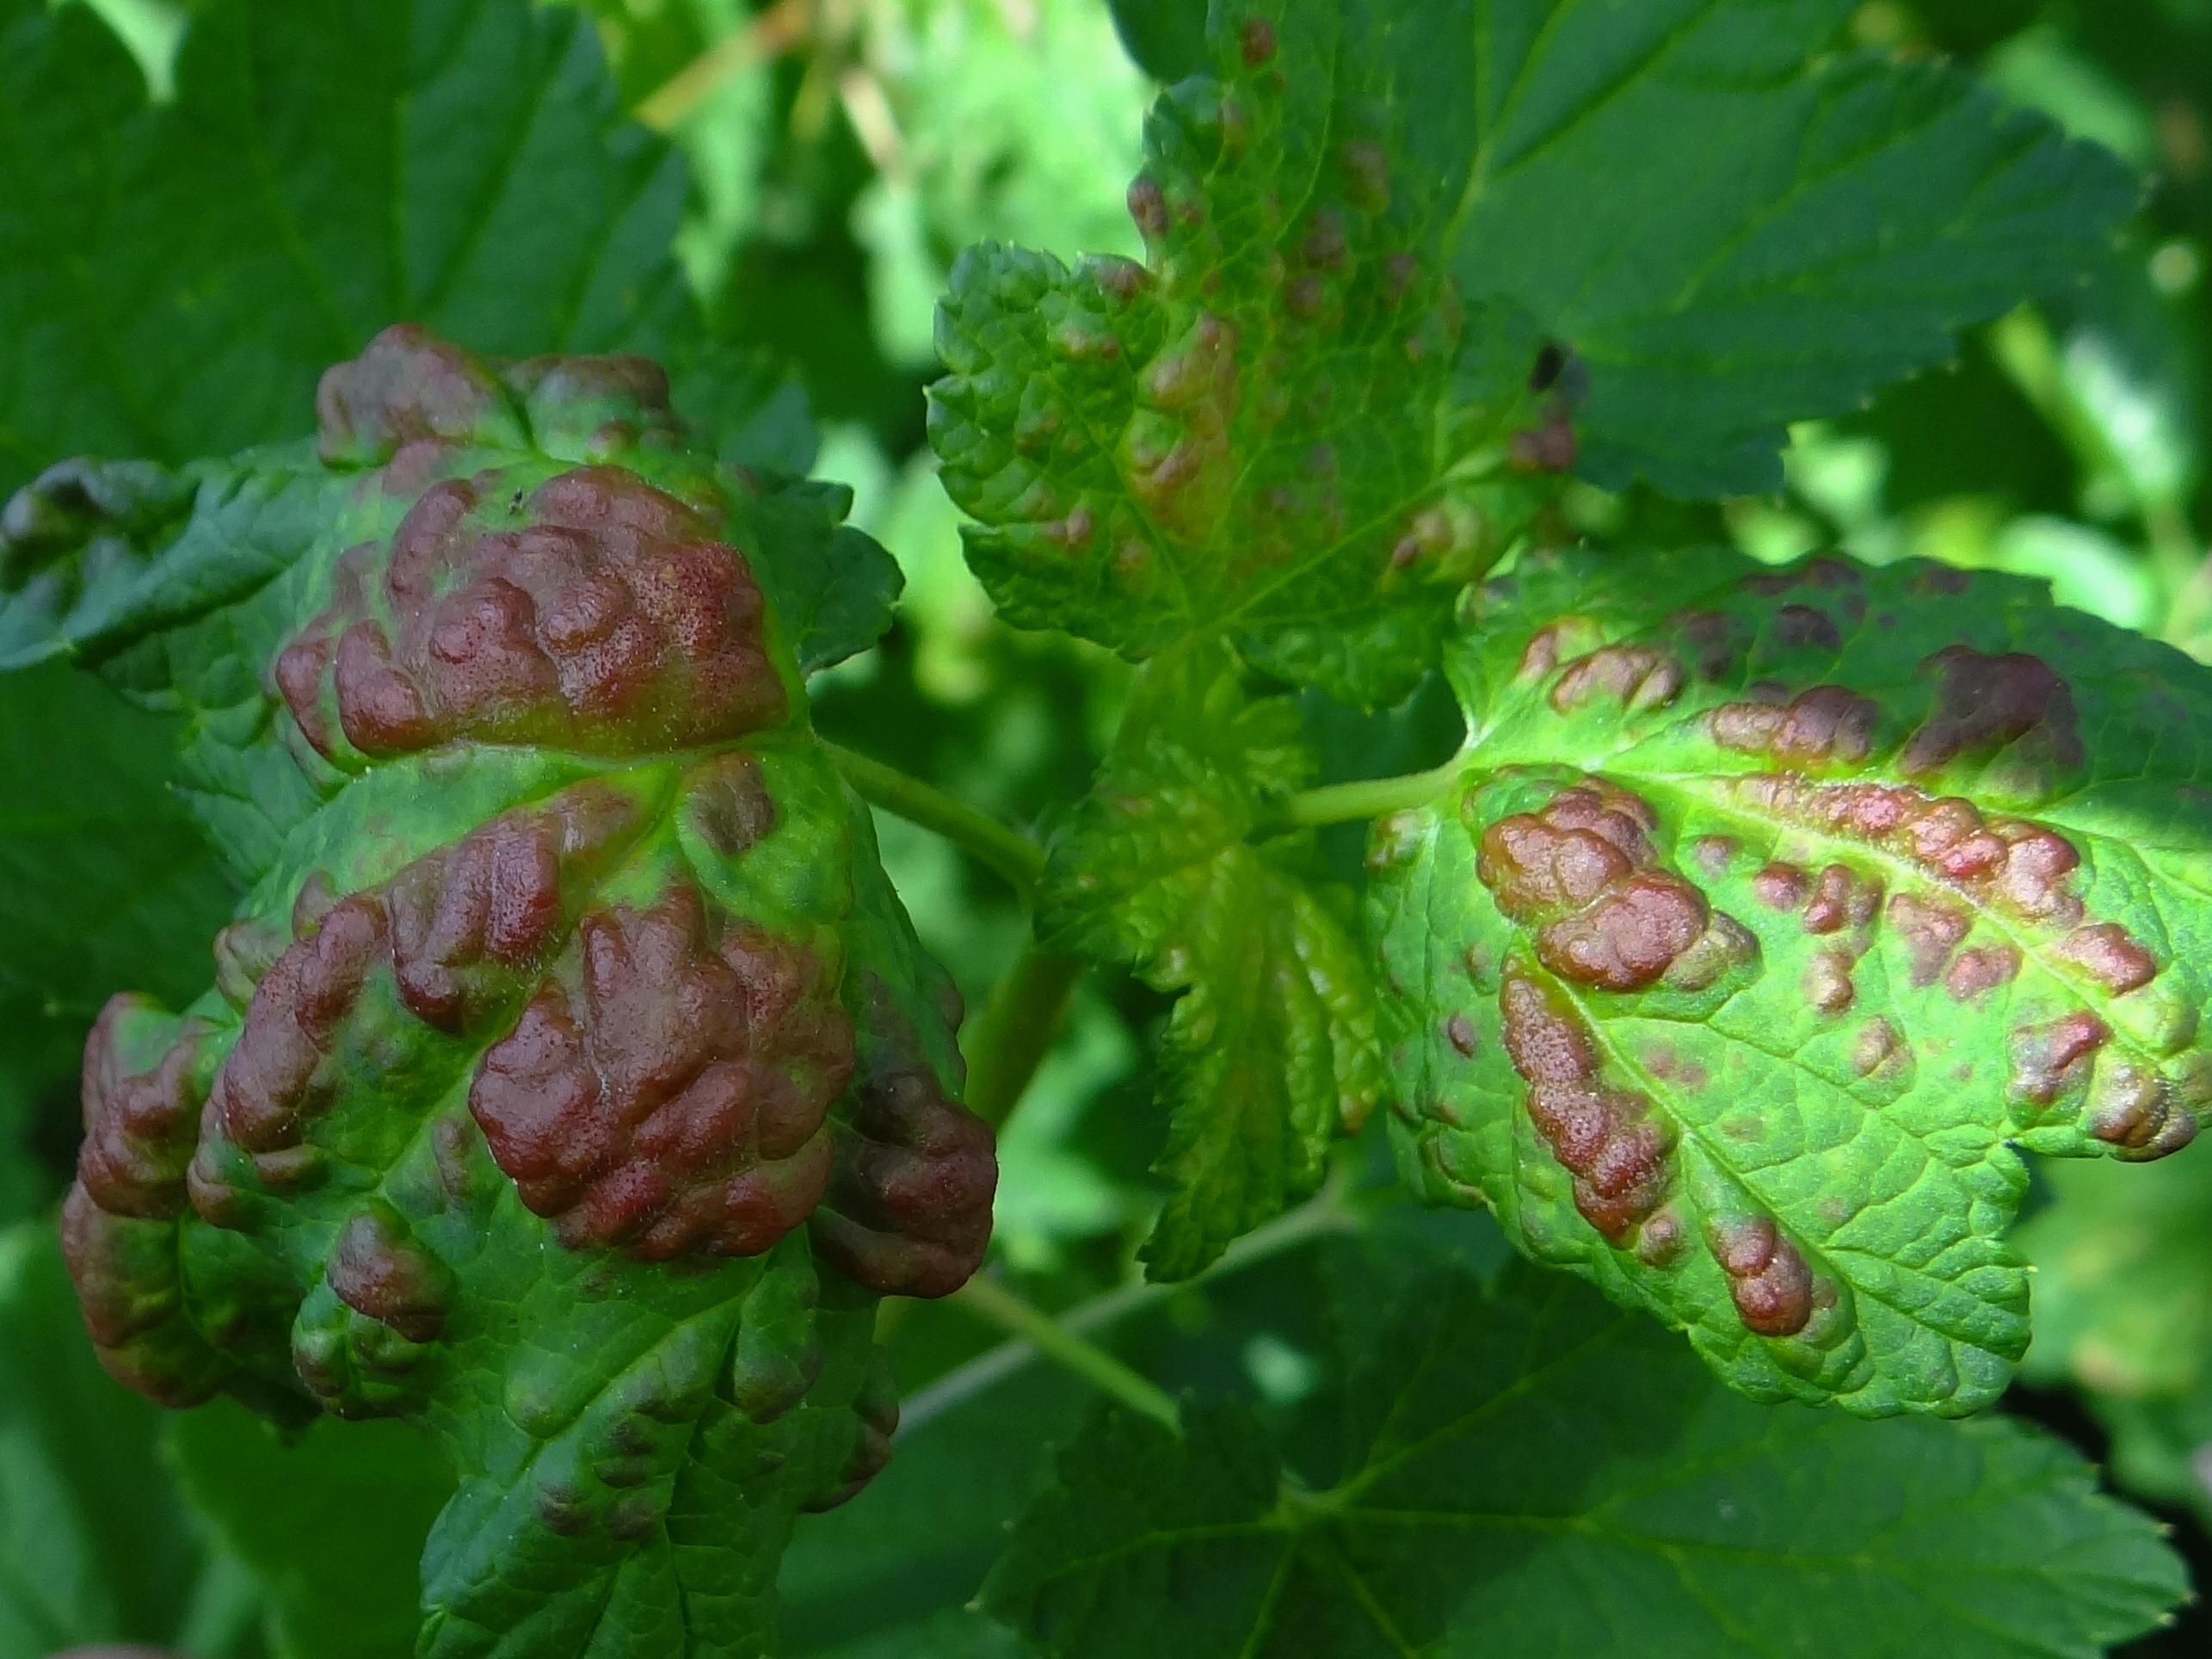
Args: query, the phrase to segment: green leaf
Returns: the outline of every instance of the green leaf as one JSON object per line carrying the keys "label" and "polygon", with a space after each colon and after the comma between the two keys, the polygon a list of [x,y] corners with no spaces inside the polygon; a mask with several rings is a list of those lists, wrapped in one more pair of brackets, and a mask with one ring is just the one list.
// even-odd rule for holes
{"label": "green leaf", "polygon": [[155,1453],[160,1413],[101,1373],[83,1334],[51,1224],[41,1219],[0,1230],[0,1659],[39,1659],[82,1643],[170,1640],[192,1582],[199,1556],[185,1515]]}
{"label": "green leaf", "polygon": [[82,453],[177,462],[280,437],[305,425],[319,372],[399,318],[419,321],[492,353],[665,348],[690,329],[688,302],[668,249],[681,207],[683,169],[662,142],[621,120],[592,27],[577,12],[514,0],[358,0],[301,8],[274,0],[222,0],[195,10],[180,52],[174,102],[149,106],[138,67],[88,7],[0,2],[0,490],[59,458]]}
{"label": "green leaf", "polygon": [[1170,83],[1203,71],[1208,65],[1205,36],[1206,0],[1108,0],[1115,26],[1131,58],[1155,79]]}
{"label": "green leaf", "polygon": [[1219,650],[1192,651],[1147,669],[1095,787],[1053,845],[1040,904],[1040,936],[1104,961],[1127,963],[1151,986],[1179,996],[1163,1039],[1161,1097],[1173,1113],[1168,1145],[1156,1168],[1172,1190],[1143,1255],[1155,1280],[1186,1279],[1217,1257],[1229,1242],[1318,1188],[1330,1139],[1363,1122],[1383,1092],[1371,986],[1352,931],[1347,895],[1315,878],[1311,834],[1266,835],[1266,811],[1280,796],[1312,780],[1314,765],[1293,699],[1247,697],[1235,662]]}
{"label": "green leaf", "polygon": [[841,522],[851,510],[853,492],[845,485],[818,482],[779,479],[765,484],[761,493],[742,503],[735,530],[789,631],[801,670],[810,674],[844,660],[871,646],[890,628],[905,579],[896,560],[873,537]]}
{"label": "green leaf", "polygon": [[[786,1650],[792,1656],[868,1652],[876,1643],[891,1654],[960,1654],[955,1639],[964,1627],[980,1627],[978,1640],[1007,1639],[997,1625],[972,1613],[962,1615],[1005,1545],[1007,1528],[1038,1491],[1049,1465],[1048,1446],[1078,1428],[1092,1399],[1087,1385],[1066,1372],[1041,1364],[899,1434],[896,1455],[861,1501],[800,1522],[779,1578]],[[917,1623],[941,1619],[944,1626],[927,1641],[911,1635]],[[903,1633],[913,1645],[896,1646]]]}
{"label": "green leaf", "polygon": [[2047,1163],[2038,1171],[2053,1199],[2014,1232],[2014,1244],[2036,1270],[2033,1343],[2022,1369],[2025,1378],[2048,1385],[2070,1385],[2128,1401],[2179,1397],[2212,1380],[2212,1154],[2196,1149],[2140,1171],[2104,1163]]}
{"label": "green leaf", "polygon": [[[883,876],[869,822],[808,728],[792,626],[741,549],[786,535],[766,509],[792,506],[826,545],[836,493],[730,472],[686,446],[650,366],[601,356],[496,364],[402,327],[326,377],[315,452],[289,459],[327,513],[304,553],[234,602],[99,641],[114,677],[193,713],[190,765],[252,887],[215,944],[216,985],[176,1015],[144,996],[111,1001],[86,1051],[87,1136],[64,1224],[86,1319],[110,1369],[167,1404],[194,1405],[220,1391],[288,1426],[317,1415],[397,1417],[426,1432],[460,1478],[422,1553],[421,1659],[755,1659],[775,1647],[775,1565],[798,1512],[849,1497],[883,1462],[893,1404],[870,1341],[879,1294],[944,1295],[974,1271],[988,1239],[989,1133],[958,1106],[957,1005]],[[171,561],[230,549],[219,512],[202,510],[151,569],[155,591]],[[264,1563],[272,1546],[241,1533],[238,1552]]]}
{"label": "green leaf", "polygon": [[2055,1200],[2018,1228],[2013,1242],[2036,1271],[2033,1342],[2021,1367],[2024,1378],[2047,1387],[2074,1387],[2111,1438],[2110,1464],[2114,1480],[2131,1493],[2212,1514],[2212,1469],[2201,1454],[2212,1440],[2212,1154],[2196,1149],[2141,1171],[2101,1163],[2046,1163],[2039,1172]]}
{"label": "green leaf", "polygon": [[453,1490],[452,1473],[423,1438],[396,1422],[376,1422],[345,1428],[321,1424],[288,1445],[267,1424],[229,1402],[219,1402],[170,1421],[166,1446],[188,1500],[225,1545],[269,1588],[278,1659],[387,1659],[410,1650],[419,1619],[416,1566],[424,1535]]}
{"label": "green leaf", "polygon": [[1635,15],[1566,0],[1423,5],[1268,0],[1213,10],[1212,73],[1169,89],[1148,123],[1147,165],[1130,194],[1149,262],[1058,261],[986,244],[962,259],[940,317],[940,352],[952,373],[933,391],[932,436],[952,495],[975,519],[970,558],[1012,622],[1068,628],[1141,657],[1192,631],[1226,629],[1255,663],[1363,705],[1402,694],[1429,657],[1448,595],[1517,535],[1545,492],[1526,478],[1573,460],[1577,397],[1583,471],[1611,485],[1643,476],[1677,495],[1771,490],[1785,422],[1847,410],[1882,384],[1947,355],[1953,330],[2078,274],[2133,194],[2125,171],[1945,68],[1827,53],[1844,0],[1665,0]]}
{"label": "green leaf", "polygon": [[0,679],[0,934],[9,944],[0,960],[0,1008],[20,1009],[25,1018],[82,1030],[112,991],[127,984],[145,985],[166,996],[181,996],[203,983],[209,966],[206,941],[228,912],[232,898],[210,849],[163,778],[173,767],[177,723],[136,711],[97,681],[56,665]]}
{"label": "green leaf", "polygon": [[1834,1398],[1856,1412],[1974,1411],[1999,1395],[2028,1339],[2028,1275],[2003,1235],[2026,1186],[2018,1150],[2151,1159],[2187,1144],[2212,1098],[2212,1051],[2200,1021],[2212,956],[2212,850],[2204,837],[2212,674],[2170,649],[2051,604],[2040,583],[1910,561],[1874,570],[1823,558],[1775,571],[1726,553],[1539,558],[1482,593],[1446,665],[1470,717],[1470,747],[1459,782],[1432,807],[1382,821],[1370,857],[1406,1171],[1432,1198],[1491,1206],[1520,1247],[1679,1327],[1729,1381],[1763,1397]]}
{"label": "green leaf", "polygon": [[2086,1659],[2153,1625],[2186,1591],[2185,1570],[2148,1520],[2096,1493],[2090,1467],[2056,1441],[2012,1422],[1864,1423],[1798,1407],[1761,1407],[1728,1394],[1659,1329],[1563,1281],[1521,1280],[1492,1295],[1457,1277],[1414,1286],[1389,1315],[1354,1305],[1344,1318],[1349,1374],[1333,1460],[1293,1439],[1286,1452],[1242,1406],[1186,1404],[1185,1437],[1119,1412],[1106,1413],[1061,1456],[1058,1484],[1026,1514],[985,1592],[986,1604],[1054,1659],[1321,1659],[1348,1655],[1574,1654],[1580,1659],[1743,1659],[1788,1651],[1834,1659],[1938,1651],[1959,1659]]}

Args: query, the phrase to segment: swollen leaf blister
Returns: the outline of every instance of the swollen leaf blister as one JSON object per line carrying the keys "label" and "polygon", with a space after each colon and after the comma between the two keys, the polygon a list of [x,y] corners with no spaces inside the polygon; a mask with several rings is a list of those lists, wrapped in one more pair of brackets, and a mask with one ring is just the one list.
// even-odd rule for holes
{"label": "swollen leaf blister", "polygon": [[1868,570],[1828,558],[1769,570],[1730,554],[1544,557],[1480,592],[1446,661],[1471,726],[1461,777],[1433,806],[1381,821],[1370,854],[1406,1169],[1432,1197],[1490,1205],[1521,1247],[1678,1324],[1730,1381],[1765,1397],[1833,1398],[1859,1412],[1976,1410],[2001,1392],[2027,1341],[2028,1276],[2003,1234],[2026,1187],[2018,1149],[2154,1159],[2188,1144],[2212,1102],[2212,1048],[2203,1032],[2212,860],[2203,833],[2212,677],[2178,653],[2053,605],[2033,583],[1913,563]]}
{"label": "swollen leaf blister", "polygon": [[[180,1015],[125,995],[102,1014],[85,1056],[86,1136],[64,1230],[88,1327],[114,1374],[172,1406],[227,1391],[275,1418],[397,1415],[428,1430],[461,1474],[424,1557],[424,1656],[729,1655],[771,1650],[775,1566],[795,1514],[849,1497],[884,1460],[897,1409],[870,1343],[877,1295],[943,1295],[974,1272],[987,1242],[995,1170],[990,1132],[958,1105],[958,998],[921,949],[878,866],[869,818],[811,737],[793,644],[749,555],[762,490],[687,447],[657,367],[635,357],[491,362],[402,327],[323,379],[317,462],[289,461],[330,510],[311,541],[184,615],[118,610],[70,642],[138,688],[200,714],[190,774],[252,889],[215,944],[216,987]],[[192,521],[126,579],[157,590],[169,564],[215,567],[236,491],[204,481]]]}

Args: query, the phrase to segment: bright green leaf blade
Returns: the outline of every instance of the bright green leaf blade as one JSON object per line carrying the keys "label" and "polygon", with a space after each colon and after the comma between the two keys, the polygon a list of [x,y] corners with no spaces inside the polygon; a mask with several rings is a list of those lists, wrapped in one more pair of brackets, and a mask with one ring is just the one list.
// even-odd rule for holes
{"label": "bright green leaf blade", "polygon": [[385,1659],[410,1651],[419,1621],[417,1565],[423,1538],[453,1487],[447,1465],[422,1437],[396,1422],[316,1426],[293,1444],[285,1444],[268,1425],[226,1400],[169,1422],[167,1445],[188,1500],[221,1539],[269,1588],[280,1659]]}
{"label": "bright green leaf blade", "polygon": [[1345,1659],[1371,1656],[1570,1653],[1587,1659],[1752,1659],[1784,1651],[1845,1659],[1940,1652],[1956,1659],[2086,1659],[2153,1625],[2187,1590],[2186,1571],[2147,1519],[2096,1493],[2089,1466],[2055,1440],[2009,1422],[1866,1423],[1796,1407],[1761,1407],[1728,1394],[1658,1328],[1568,1283],[1521,1279],[1497,1295],[1457,1278],[1421,1286],[1394,1311],[1352,1309],[1341,1471],[1312,1486],[1285,1483],[1281,1452],[1241,1407],[1186,1407],[1186,1436],[1109,1413],[1062,1455],[1058,1485],[1031,1508],[986,1590],[987,1604],[1055,1659]]}
{"label": "bright green leaf blade", "polygon": [[1171,89],[1148,122],[1147,166],[1130,193],[1149,263],[1058,262],[986,244],[962,259],[940,318],[940,352],[952,373],[933,390],[932,435],[951,494],[974,518],[970,558],[1011,621],[1068,628],[1141,656],[1191,631],[1223,628],[1270,670],[1366,705],[1402,694],[1429,656],[1446,595],[1525,525],[1540,493],[1518,474],[1568,466],[1577,399],[1586,471],[1613,484],[1642,475],[1678,495],[1771,489],[1785,421],[1845,410],[1882,384],[1944,357],[1956,330],[2079,274],[2132,196],[2123,170],[1943,68],[1822,56],[1846,9],[1839,0],[1665,0],[1633,17],[1569,0],[1353,5],[1275,0],[1214,8],[1211,77]]}
{"label": "bright green leaf blade", "polygon": [[1363,1121],[1383,1092],[1372,991],[1352,928],[1348,897],[1314,875],[1310,835],[1250,842],[1270,801],[1310,779],[1313,765],[1293,699],[1247,699],[1234,660],[1218,651],[1189,652],[1147,669],[1100,779],[1052,848],[1040,908],[1040,934],[1101,960],[1130,963],[1149,984],[1179,996],[1163,1040],[1161,1095],[1173,1113],[1168,1144],[1156,1167],[1172,1190],[1143,1255],[1153,1280],[1182,1280],[1201,1270],[1232,1241],[1318,1188],[1331,1138]]}
{"label": "bright green leaf blade", "polygon": [[175,462],[271,440],[304,426],[319,373],[393,320],[418,320],[492,353],[662,348],[681,339],[690,312],[669,246],[681,207],[683,169],[662,142],[622,121],[591,25],[575,11],[509,0],[291,6],[274,0],[227,0],[197,10],[179,57],[176,101],[148,107],[138,67],[88,8],[5,0],[0,9],[0,490],[66,454],[136,455]]}
{"label": "bright green leaf blade", "polygon": [[2212,1096],[2212,1054],[2200,1025],[2212,939],[2203,769],[2212,748],[2212,674],[2174,651],[2050,603],[2038,583],[1911,562],[1872,570],[1825,558],[1775,572],[1728,553],[1543,558],[1484,591],[1448,663],[1473,732],[1465,781],[1431,808],[1382,822],[1371,857],[1408,1171],[1433,1198],[1488,1204],[1522,1247],[1679,1326],[1731,1382],[1766,1397],[1836,1398],[1855,1411],[1973,1411],[1999,1394],[2027,1340],[2027,1275],[2002,1236],[2026,1183],[2016,1148],[2148,1159],[2186,1144]]}
{"label": "bright green leaf blade", "polygon": [[86,1341],[51,1224],[41,1219],[0,1230],[0,1659],[42,1659],[66,1647],[101,1641],[164,1642],[174,1635],[198,1562],[188,1521],[156,1454],[160,1412],[102,1374]]}

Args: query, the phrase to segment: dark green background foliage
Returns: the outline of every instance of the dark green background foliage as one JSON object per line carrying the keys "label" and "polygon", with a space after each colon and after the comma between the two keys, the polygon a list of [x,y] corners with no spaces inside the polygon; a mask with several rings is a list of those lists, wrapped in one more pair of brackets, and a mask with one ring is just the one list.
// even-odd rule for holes
{"label": "dark green background foliage", "polygon": [[[1499,1041],[1495,972],[1537,948],[1474,871],[1481,829],[1589,773],[1654,799],[1654,857],[1672,871],[1736,771],[1700,723],[1758,681],[1847,684],[1886,711],[1864,759],[1822,775],[1895,782],[1941,644],[2039,651],[2076,678],[2083,768],[2031,786],[1969,755],[1941,788],[2094,842],[2081,893],[2166,950],[2192,1007],[2208,886],[2201,720],[2212,647],[2201,415],[2212,336],[2212,8],[2190,0],[0,0],[0,497],[73,455],[145,459],[145,510],[34,573],[0,546],[0,1659],[127,1639],[203,1659],[386,1659],[412,1649],[422,1539],[455,1480],[429,1442],[391,1421],[279,1432],[230,1401],[165,1415],[102,1376],[83,1335],[52,1224],[76,1151],[82,1037],[118,989],[186,1004],[209,980],[209,941],[274,844],[205,768],[240,741],[213,692],[259,675],[204,626],[189,685],[122,641],[252,592],[328,523],[332,502],[297,467],[319,372],[404,319],[490,355],[637,349],[669,365],[677,406],[720,462],[768,481],[756,550],[829,737],[1020,829],[1044,849],[1032,895],[969,850],[879,811],[883,861],[922,940],[962,990],[978,1101],[1026,1047],[1044,1063],[1002,1100],[991,1280],[1125,1364],[1118,1398],[1004,1341],[984,1300],[886,1301],[875,1327],[906,1411],[892,1464],[856,1502],[800,1520],[779,1578],[782,1659],[1341,1656],[2199,1653],[2209,1638],[2188,1588],[2212,1563],[2212,1150],[2139,1167],[2102,1156],[2088,1119],[1934,1081],[1877,1104],[1765,1053],[1817,943],[1758,907],[1751,854],[1700,888],[1757,930],[1769,977],[1722,1017],[1678,985],[1572,993],[1612,1054],[1675,1027],[1733,1095],[1643,1077],[1702,1214],[1753,1201],[1844,1288],[1864,1350],[1750,1331],[1717,1267],[1716,1234],[1654,1267],[1590,1224]],[[1749,646],[1710,683],[1562,708],[1523,667],[1539,628],[1572,614],[1580,650],[1670,641],[1691,602],[1741,620]],[[1858,996],[1996,1072],[2034,998],[2092,995],[2033,940],[2016,1001],[1961,1004],[1872,946]],[[1909,625],[1790,635],[1759,570],[1832,548]],[[2185,1084],[2203,1036],[2160,1037],[2123,997],[2095,1005]],[[1788,1098],[1829,1138],[1818,1157],[1731,1108]],[[258,479],[160,567],[194,486],[209,503]],[[1331,788],[1439,767],[1449,778],[1333,799]],[[613,1650],[526,1643],[509,1659]]]}

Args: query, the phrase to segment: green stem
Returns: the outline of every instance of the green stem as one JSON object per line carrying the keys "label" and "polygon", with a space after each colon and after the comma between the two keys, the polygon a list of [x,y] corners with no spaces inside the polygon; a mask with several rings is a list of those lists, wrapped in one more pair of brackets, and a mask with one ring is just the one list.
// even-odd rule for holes
{"label": "green stem", "polygon": [[914,777],[824,739],[823,748],[847,783],[869,803],[947,838],[1004,877],[1026,901],[1043,875],[1044,853],[1029,837]]}
{"label": "green stem", "polygon": [[[1346,1184],[1340,1170],[1314,1199],[1233,1243],[1218,1260],[1194,1280],[1174,1285],[1134,1280],[1069,1309],[1051,1322],[1062,1332],[1079,1336],[1104,1329],[1158,1304],[1191,1285],[1205,1283],[1235,1273],[1327,1234],[1350,1230],[1359,1224],[1342,1201]],[[987,1352],[944,1375],[903,1402],[900,1434],[908,1434],[989,1389],[1038,1358],[1042,1348],[1024,1337]]]}
{"label": "green stem", "polygon": [[1004,1126],[1059,1035],[1073,990],[1082,970],[1079,960],[1032,943],[997,984],[966,1033],[963,1045],[968,1061],[966,1101],[968,1108],[997,1130]]}
{"label": "green stem", "polygon": [[1174,1428],[1180,1426],[1179,1412],[1173,1397],[1137,1372],[1020,1298],[995,1280],[977,1276],[953,1294],[951,1299],[1025,1340],[1038,1350],[1139,1412]]}
{"label": "green stem", "polygon": [[1283,828],[1308,827],[1376,818],[1396,811],[1424,805],[1445,792],[1464,773],[1464,762],[1457,757],[1428,772],[1326,786],[1291,795],[1277,805],[1272,823]]}

